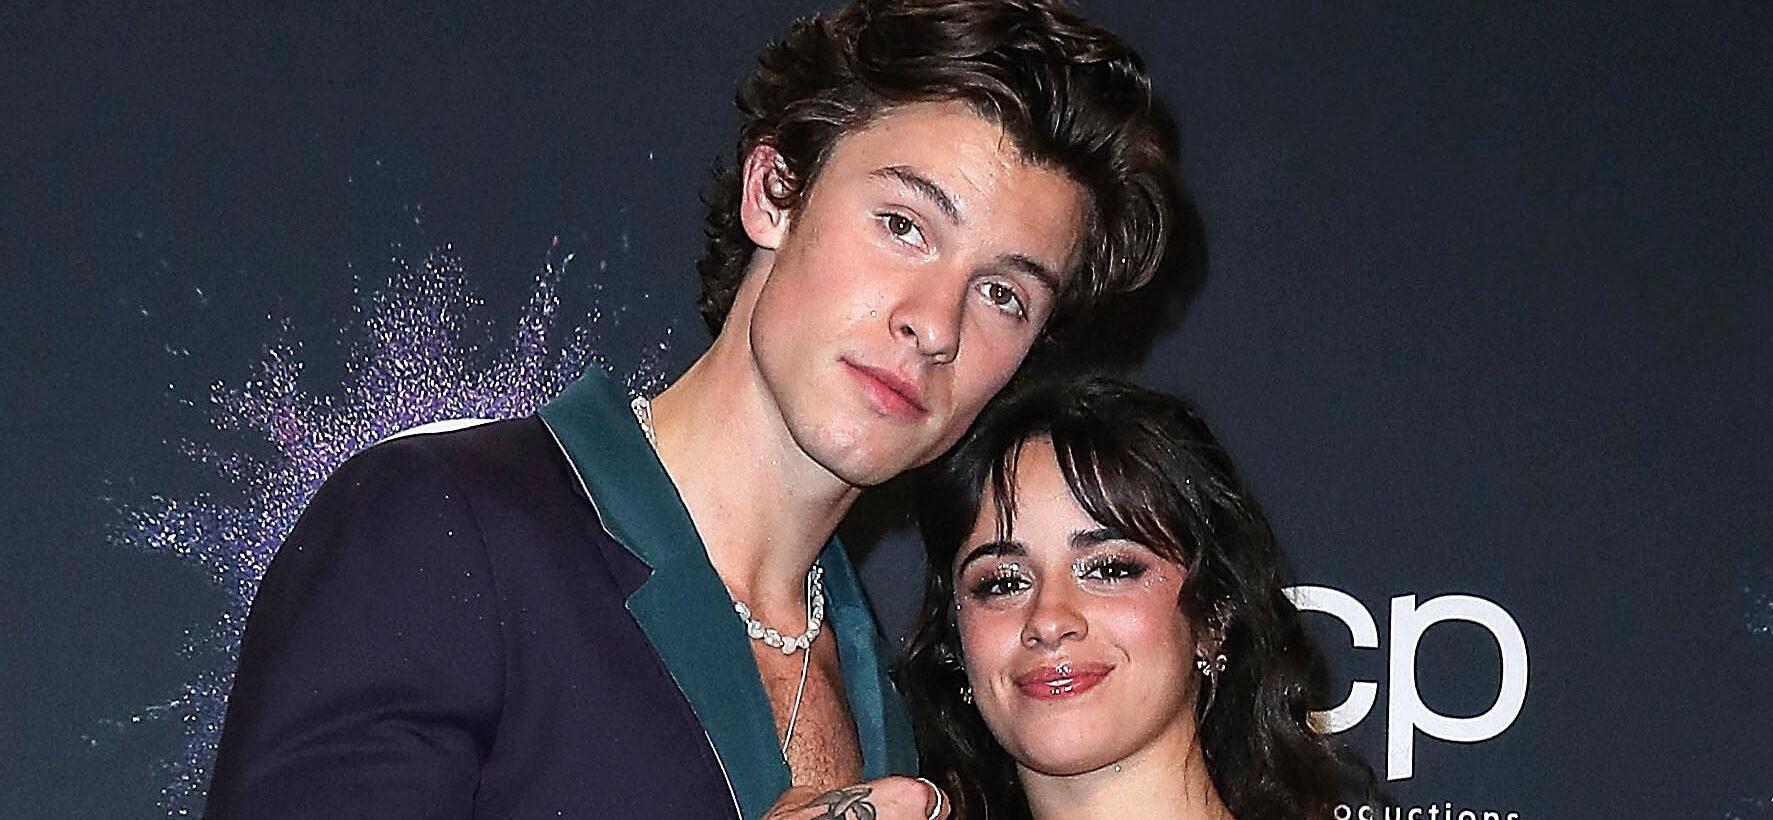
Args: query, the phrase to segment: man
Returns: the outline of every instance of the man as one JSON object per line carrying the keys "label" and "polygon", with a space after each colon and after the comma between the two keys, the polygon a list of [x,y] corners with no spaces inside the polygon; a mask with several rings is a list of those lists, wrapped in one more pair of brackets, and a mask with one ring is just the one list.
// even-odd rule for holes
{"label": "man", "polygon": [[655,400],[625,397],[604,377],[587,375],[535,417],[382,444],[352,459],[318,493],[265,576],[246,634],[208,804],[209,817],[933,817],[945,814],[941,792],[918,780],[904,709],[885,674],[886,650],[833,530],[860,491],[941,454],[1011,377],[1053,319],[1150,279],[1167,236],[1169,163],[1154,131],[1147,77],[1132,51],[1054,0],[859,0],[834,16],[806,18],[766,51],[738,94],[743,118],[735,166],[710,204],[701,311],[716,336],[710,350]]}

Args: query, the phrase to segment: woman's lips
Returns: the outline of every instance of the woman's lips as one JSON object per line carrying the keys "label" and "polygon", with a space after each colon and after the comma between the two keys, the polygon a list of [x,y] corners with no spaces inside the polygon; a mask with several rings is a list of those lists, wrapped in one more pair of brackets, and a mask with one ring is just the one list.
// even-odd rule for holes
{"label": "woman's lips", "polygon": [[1063,662],[1059,664],[1036,667],[1013,678],[1013,684],[1026,696],[1041,701],[1058,701],[1081,695],[1101,683],[1114,668],[1108,664]]}

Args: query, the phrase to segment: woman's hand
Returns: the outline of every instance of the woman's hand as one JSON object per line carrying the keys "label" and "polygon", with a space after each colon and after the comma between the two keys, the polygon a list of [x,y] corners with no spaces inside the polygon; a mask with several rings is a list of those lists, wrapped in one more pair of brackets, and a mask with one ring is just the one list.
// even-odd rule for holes
{"label": "woman's hand", "polygon": [[918,778],[891,776],[855,785],[823,792],[804,786],[790,788],[766,814],[764,820],[943,820],[949,816],[950,801],[929,781]]}

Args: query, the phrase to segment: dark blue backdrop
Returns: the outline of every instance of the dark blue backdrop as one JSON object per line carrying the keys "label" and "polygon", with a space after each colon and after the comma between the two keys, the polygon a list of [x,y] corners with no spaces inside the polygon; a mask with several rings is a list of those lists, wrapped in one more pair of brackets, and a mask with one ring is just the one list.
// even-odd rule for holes
{"label": "dark blue backdrop", "polygon": [[[1180,122],[1190,181],[1210,230],[1213,274],[1179,329],[1161,338],[1141,373],[1148,382],[1192,395],[1213,420],[1267,504],[1303,582],[1346,592],[1375,620],[1374,648],[1356,648],[1338,620],[1311,614],[1346,689],[1368,683],[1378,703],[1348,734],[1386,775],[1388,738],[1410,738],[1411,776],[1390,783],[1404,804],[1544,818],[1773,816],[1773,442],[1773,284],[1769,280],[1770,19],[1766,4],[1742,2],[1692,9],[1650,4],[1273,4],[1262,9],[1129,1],[1085,6],[1141,47]],[[692,309],[700,191],[709,161],[729,150],[731,89],[755,48],[806,7],[800,2],[672,4],[619,1],[516,10],[451,1],[424,9],[67,3],[0,12],[0,276],[4,367],[0,563],[0,817],[155,817],[194,728],[177,704],[183,686],[227,662],[206,643],[229,599],[196,563],[142,549],[140,511],[242,498],[237,475],[191,459],[193,448],[270,457],[274,448],[252,430],[217,429],[210,386],[246,387],[270,344],[299,342],[304,395],[331,394],[364,358],[362,325],[397,272],[444,248],[482,304],[462,303],[464,358],[501,349],[545,262],[566,259],[560,322],[593,328],[587,345],[616,369],[676,372],[703,339]],[[1424,710],[1473,717],[1497,700],[1503,651],[1485,628],[1456,621],[1424,631],[1415,652],[1399,651],[1392,619],[1450,594],[1492,601],[1520,631],[1529,672],[1520,714],[1487,741],[1454,744],[1397,724],[1398,673],[1413,667]],[[914,545],[890,536],[863,568],[889,630],[905,622],[918,566]]]}

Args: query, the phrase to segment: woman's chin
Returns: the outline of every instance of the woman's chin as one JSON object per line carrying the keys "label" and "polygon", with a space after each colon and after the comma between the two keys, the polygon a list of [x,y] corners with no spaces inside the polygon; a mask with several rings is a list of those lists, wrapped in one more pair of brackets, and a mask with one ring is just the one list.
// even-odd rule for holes
{"label": "woman's chin", "polygon": [[1072,736],[1061,738],[1027,738],[1010,752],[1023,768],[1048,777],[1070,777],[1087,774],[1108,767],[1125,757],[1125,751],[1107,738],[1086,739]]}

